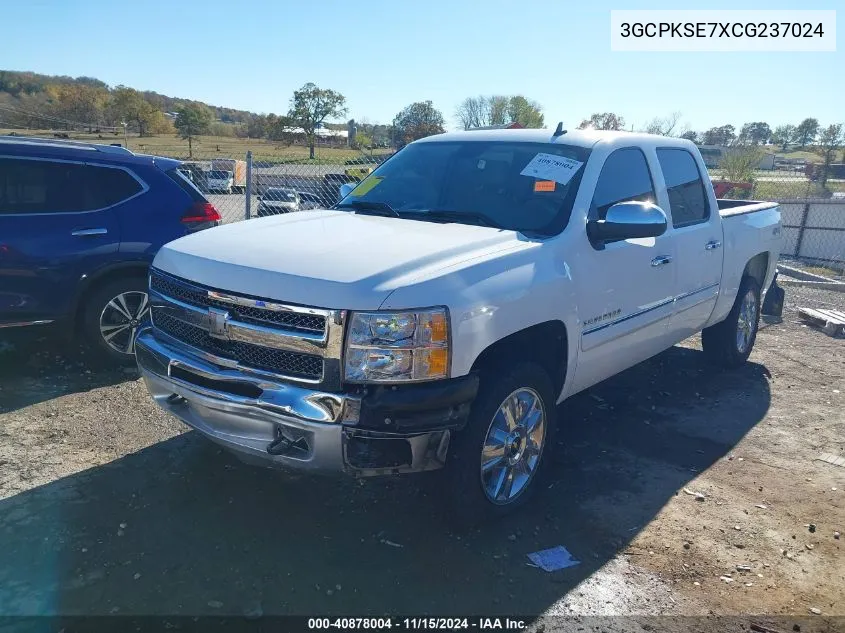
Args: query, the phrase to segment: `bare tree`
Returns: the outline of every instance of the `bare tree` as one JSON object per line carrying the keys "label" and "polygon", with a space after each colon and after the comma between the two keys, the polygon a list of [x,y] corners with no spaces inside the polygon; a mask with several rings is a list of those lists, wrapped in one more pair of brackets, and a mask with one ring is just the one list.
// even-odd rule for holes
{"label": "bare tree", "polygon": [[650,134],[654,134],[662,136],[672,137],[683,113],[676,111],[665,117],[656,117],[649,122],[645,127],[643,131]]}
{"label": "bare tree", "polygon": [[543,126],[544,120],[540,104],[521,95],[504,96],[500,95],[468,97],[457,108],[455,114],[456,119],[465,130],[492,125],[502,125],[513,122],[517,122],[528,128],[538,128]]}

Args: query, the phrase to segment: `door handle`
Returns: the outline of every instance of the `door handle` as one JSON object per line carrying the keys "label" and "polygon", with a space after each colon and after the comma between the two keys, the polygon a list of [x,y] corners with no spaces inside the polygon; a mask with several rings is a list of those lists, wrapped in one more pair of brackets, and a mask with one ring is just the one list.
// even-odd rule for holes
{"label": "door handle", "polygon": [[716,240],[713,240],[708,242],[705,246],[705,250],[713,250],[717,249],[721,247],[721,242]]}
{"label": "door handle", "polygon": [[72,231],[71,234],[73,236],[87,236],[104,235],[108,233],[108,230],[105,228],[89,228],[85,229],[77,229]]}
{"label": "door handle", "polygon": [[672,261],[670,256],[659,256],[654,258],[651,262],[651,267],[657,267],[668,264]]}

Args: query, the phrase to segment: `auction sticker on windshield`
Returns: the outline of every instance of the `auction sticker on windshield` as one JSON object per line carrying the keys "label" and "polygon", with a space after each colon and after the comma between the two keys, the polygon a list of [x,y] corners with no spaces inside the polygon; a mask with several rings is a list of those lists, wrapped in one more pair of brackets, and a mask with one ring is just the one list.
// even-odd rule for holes
{"label": "auction sticker on windshield", "polygon": [[519,174],[537,178],[543,180],[552,180],[564,185],[568,183],[582,165],[583,163],[575,160],[556,155],[541,152],[535,155]]}
{"label": "auction sticker on windshield", "polygon": [[349,195],[356,197],[363,196],[380,183],[382,179],[381,177],[370,176],[356,186]]}

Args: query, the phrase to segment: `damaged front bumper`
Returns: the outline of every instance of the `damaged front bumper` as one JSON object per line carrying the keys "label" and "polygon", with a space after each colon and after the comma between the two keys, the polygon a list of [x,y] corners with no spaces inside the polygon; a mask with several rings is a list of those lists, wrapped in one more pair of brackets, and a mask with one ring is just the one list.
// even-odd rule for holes
{"label": "damaged front bumper", "polygon": [[473,375],[435,383],[389,387],[375,387],[347,393],[322,392],[238,370],[219,367],[191,350],[164,343],[155,337],[150,327],[138,333],[135,357],[148,389],[157,404],[199,432],[234,453],[245,462],[266,466],[323,472],[348,472],[363,476],[432,470],[444,466],[452,432],[464,427],[478,387],[478,378]]}

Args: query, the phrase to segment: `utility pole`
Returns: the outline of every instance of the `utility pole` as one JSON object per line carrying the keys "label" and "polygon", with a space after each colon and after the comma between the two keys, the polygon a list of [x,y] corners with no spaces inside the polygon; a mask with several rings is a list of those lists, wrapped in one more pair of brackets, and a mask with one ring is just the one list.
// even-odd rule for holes
{"label": "utility pole", "polygon": [[124,146],[127,150],[128,148],[127,124],[124,120],[121,124],[123,126],[124,136]]}

